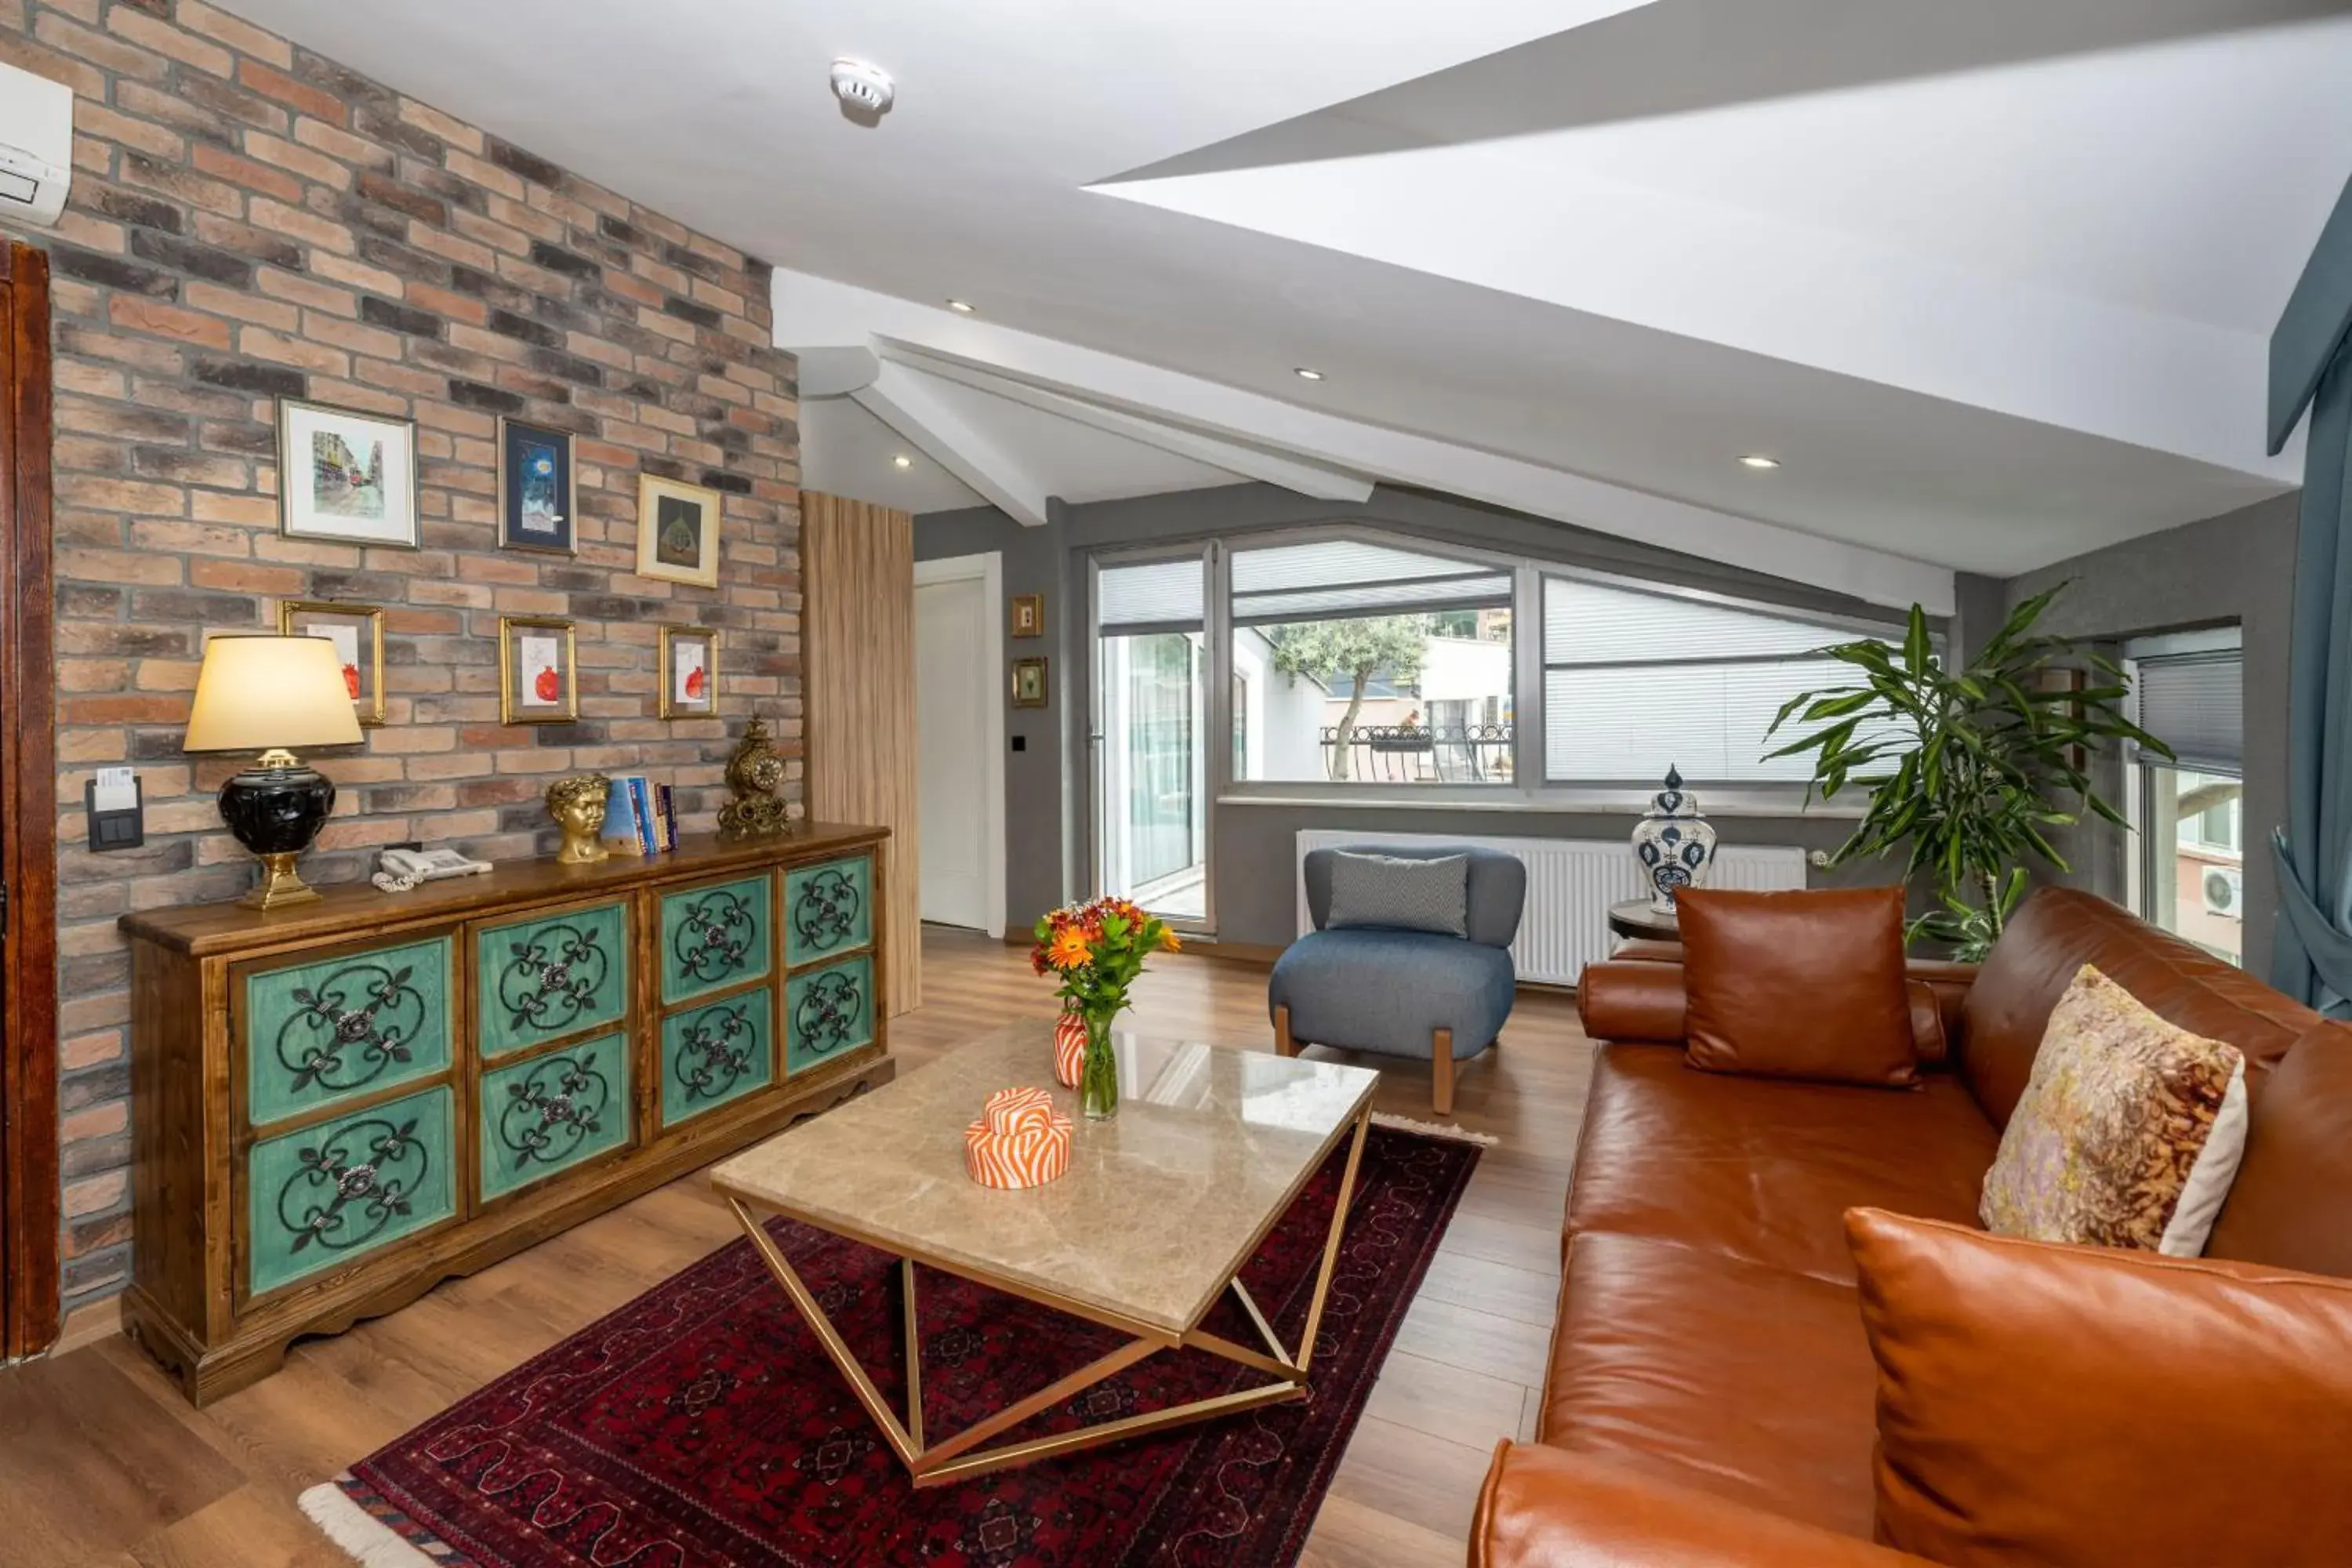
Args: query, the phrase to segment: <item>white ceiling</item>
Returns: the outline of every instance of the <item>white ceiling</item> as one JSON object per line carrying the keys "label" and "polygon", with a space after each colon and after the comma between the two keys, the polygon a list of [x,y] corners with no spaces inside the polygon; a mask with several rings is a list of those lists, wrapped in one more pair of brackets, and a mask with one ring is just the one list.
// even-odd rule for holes
{"label": "white ceiling", "polygon": [[[1959,568],[2009,574],[2277,492],[2296,468],[2261,451],[2264,338],[2352,163],[2352,0],[1493,0],[1449,7],[1415,0],[915,0],[851,10],[813,0],[707,0],[689,9],[599,0],[504,0],[496,29],[461,0],[405,0],[398,29],[330,0],[231,0],[234,8],[778,264],[779,332],[788,347],[877,349],[880,379],[854,390],[882,437],[844,408],[805,410],[808,482],[890,500],[854,477],[892,437],[929,436],[908,494],[1082,499],[1220,481],[1235,470],[1198,441],[1244,440],[1247,462],[1302,457],[1342,477],[1434,484],[1623,533],[1654,531],[1885,598]],[[824,90],[825,62],[847,52],[892,70],[901,100],[876,127],[846,121]],[[1181,431],[1180,455],[1102,427],[1108,407]],[[986,373],[957,381],[877,350],[880,335]],[[1055,414],[1000,395],[1019,387],[1079,402]],[[1748,450],[1783,458],[1769,475],[1734,463]],[[982,307],[967,321],[936,309],[950,295]]]}

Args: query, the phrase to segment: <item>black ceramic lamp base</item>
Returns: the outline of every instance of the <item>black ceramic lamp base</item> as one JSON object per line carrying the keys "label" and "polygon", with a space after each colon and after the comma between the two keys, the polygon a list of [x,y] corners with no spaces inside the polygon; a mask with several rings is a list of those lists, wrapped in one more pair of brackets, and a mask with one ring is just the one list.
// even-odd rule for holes
{"label": "black ceramic lamp base", "polygon": [[320,896],[300,880],[294,868],[299,855],[310,847],[332,810],[337,793],[331,781],[281,752],[264,756],[261,765],[238,773],[225,783],[217,798],[222,816],[240,844],[262,859],[261,881],[239,901],[247,907],[265,910],[315,900]]}

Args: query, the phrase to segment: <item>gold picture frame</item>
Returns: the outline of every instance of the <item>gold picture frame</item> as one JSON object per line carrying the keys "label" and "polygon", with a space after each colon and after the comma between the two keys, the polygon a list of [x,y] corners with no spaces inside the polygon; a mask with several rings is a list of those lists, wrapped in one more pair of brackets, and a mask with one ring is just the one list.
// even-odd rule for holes
{"label": "gold picture frame", "polygon": [[[657,716],[664,721],[712,716],[717,713],[719,689],[719,632],[709,627],[666,625],[659,627],[658,661],[659,689]],[[687,690],[698,671],[701,678],[701,694],[698,699]],[[700,664],[682,663],[681,658],[691,660],[698,647],[700,650]]]}
{"label": "gold picture frame", "polygon": [[579,697],[574,623],[569,619],[501,616],[499,623],[500,722],[508,725],[575,722],[578,717]]}
{"label": "gold picture frame", "polygon": [[1021,708],[1042,708],[1047,706],[1049,699],[1048,661],[1044,656],[1016,659],[1012,666],[1011,706]]}
{"label": "gold picture frame", "polygon": [[718,586],[723,496],[719,490],[640,473],[636,571],[640,576],[707,587]]}
{"label": "gold picture frame", "polygon": [[362,727],[379,727],[386,722],[383,609],[380,606],[332,601],[282,600],[278,606],[278,627],[281,636],[317,636],[334,642],[351,687],[356,717]]}
{"label": "gold picture frame", "polygon": [[1016,638],[1034,638],[1042,636],[1044,629],[1044,595],[1039,593],[1013,595],[1010,601],[1010,637]]}

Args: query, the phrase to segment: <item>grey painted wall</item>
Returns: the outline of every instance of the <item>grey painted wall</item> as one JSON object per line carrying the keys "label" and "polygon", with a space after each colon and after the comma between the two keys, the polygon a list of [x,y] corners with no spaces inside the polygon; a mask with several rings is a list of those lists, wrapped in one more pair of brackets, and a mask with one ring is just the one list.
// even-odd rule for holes
{"label": "grey painted wall", "polygon": [[[1580,528],[1417,491],[1381,488],[1364,504],[1323,502],[1265,485],[1245,485],[1054,509],[1057,520],[1045,528],[1024,528],[992,507],[921,515],[915,521],[917,560],[1000,552],[1005,594],[1045,593],[1046,636],[1006,644],[1007,659],[1042,653],[1053,659],[1054,704],[1047,710],[1008,710],[1008,736],[1024,738],[1027,750],[1005,755],[1007,926],[1024,930],[1040,911],[1085,889],[1089,779],[1086,767],[1089,647],[1085,636],[1088,556],[1097,551],[1187,542],[1338,521],[1380,523],[1429,539],[1749,595],[1837,616],[1883,614],[1843,596]],[[1462,811],[1424,807],[1336,808],[1306,805],[1213,805],[1211,879],[1221,941],[1272,946],[1295,935],[1293,833],[1300,826],[1361,823],[1366,831],[1619,838],[1631,835],[1633,815]],[[1837,818],[1790,816],[1725,818],[1720,828],[1733,841],[1831,848],[1846,831]],[[1999,584],[1983,578],[1978,605],[1999,603]],[[1865,867],[1848,874],[1854,880],[1886,879],[1885,869]]]}
{"label": "grey painted wall", "polygon": [[[2230,513],[2108,547],[2006,582],[2002,595],[2011,606],[2060,581],[2073,580],[2042,624],[2059,636],[2103,640],[2237,623],[2242,627],[2244,698],[2245,967],[2255,975],[2267,975],[2278,893],[2268,838],[2285,813],[2289,639],[2299,493],[2288,493]],[[2076,868],[2071,881],[2117,900],[2125,896],[2130,845],[2112,827],[2078,828],[2061,847]],[[2111,760],[2105,772],[2112,788],[2121,771]]]}

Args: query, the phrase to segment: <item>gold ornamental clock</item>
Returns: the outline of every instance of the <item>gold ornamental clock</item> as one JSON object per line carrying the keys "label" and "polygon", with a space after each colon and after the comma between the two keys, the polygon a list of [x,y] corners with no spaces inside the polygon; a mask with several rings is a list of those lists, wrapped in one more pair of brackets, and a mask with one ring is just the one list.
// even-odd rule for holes
{"label": "gold ornamental clock", "polygon": [[755,838],[780,835],[789,831],[786,805],[778,793],[785,779],[785,761],[775,750],[765,721],[754,715],[726,767],[724,778],[735,798],[719,811],[719,833],[730,838]]}

